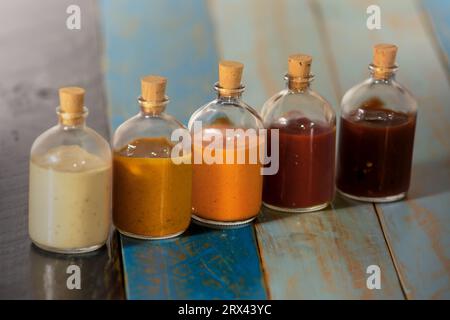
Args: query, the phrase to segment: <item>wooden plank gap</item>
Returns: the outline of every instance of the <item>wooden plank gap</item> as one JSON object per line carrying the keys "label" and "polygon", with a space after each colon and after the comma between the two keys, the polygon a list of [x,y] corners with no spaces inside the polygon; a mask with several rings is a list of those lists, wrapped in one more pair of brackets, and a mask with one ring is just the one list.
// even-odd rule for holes
{"label": "wooden plank gap", "polygon": [[403,279],[397,262],[389,241],[389,237],[385,229],[385,222],[383,217],[380,213],[375,203],[372,203],[379,223],[388,251],[394,266],[397,276],[403,295],[405,299],[410,300],[411,298],[412,297],[408,296],[405,284],[405,280]]}
{"label": "wooden plank gap", "polygon": [[[327,27],[322,8],[321,3],[313,0],[307,0],[308,4],[314,16],[314,20],[316,27],[319,32],[320,42],[324,50],[324,55],[330,70],[330,76],[334,92],[335,92],[336,99],[339,103],[344,93],[343,89],[341,87],[339,79],[339,74],[336,62],[334,58],[329,31]],[[404,286],[404,282],[399,271],[398,265],[394,257],[390,243],[389,243],[387,234],[384,227],[382,215],[379,212],[375,203],[372,203],[373,208],[382,232],[384,240],[388,249],[389,255],[394,267],[400,286],[403,295],[405,299],[409,299]],[[340,110],[340,105],[336,106],[336,111]],[[339,117],[338,111],[336,117]]]}
{"label": "wooden plank gap", "polygon": [[262,253],[262,245],[258,236],[257,237],[257,233],[255,225],[253,223],[252,228],[253,234],[254,236],[257,249],[257,253],[260,263],[261,270],[263,279],[264,288],[266,292],[266,295],[268,300],[272,300],[271,289],[270,291],[269,280],[269,273],[261,253]]}

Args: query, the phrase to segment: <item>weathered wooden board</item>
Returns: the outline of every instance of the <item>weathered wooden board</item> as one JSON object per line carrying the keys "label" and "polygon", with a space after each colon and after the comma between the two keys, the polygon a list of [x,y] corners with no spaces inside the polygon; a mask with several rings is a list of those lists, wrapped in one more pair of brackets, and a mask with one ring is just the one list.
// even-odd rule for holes
{"label": "weathered wooden board", "polygon": [[[429,17],[424,17],[426,26],[427,26],[427,22],[431,25],[435,37],[439,44],[440,49],[440,60],[444,63],[447,70],[447,75],[450,75],[450,59],[449,61],[450,54],[450,2],[445,0],[422,0],[421,3],[422,7],[427,13]],[[429,29],[428,32],[429,35]]]}
{"label": "weathered wooden board", "polygon": [[[217,55],[210,21],[204,1],[160,1],[123,2],[101,1],[102,23],[105,39],[106,81],[111,109],[111,120],[113,129],[130,116],[139,112],[136,100],[140,90],[140,77],[147,74],[159,74],[168,77],[168,94],[171,100],[168,111],[186,124],[192,112],[213,97],[212,87],[217,78]],[[122,236],[122,247],[127,297],[133,299],[192,299],[205,298],[228,299],[237,298],[262,299],[266,296],[253,227],[236,230],[208,230],[193,226],[186,235],[174,240],[158,242],[135,241]]]}
{"label": "weathered wooden board", "polygon": [[129,299],[245,299],[265,299],[266,295],[258,255],[254,248],[255,240],[252,226],[237,229],[218,231],[196,225],[192,225],[187,233],[178,238],[161,241],[141,241],[123,237],[124,245],[123,249],[124,266],[126,277],[126,290]]}
{"label": "weathered wooden board", "polygon": [[[0,1],[0,19],[2,23],[0,30],[0,42],[2,46],[0,53],[0,273],[0,299],[103,299],[124,297],[118,252],[113,245],[91,254],[80,256],[67,256],[48,254],[32,246],[28,237],[28,173],[29,153],[33,140],[44,131],[57,123],[55,109],[58,104],[57,89],[62,86],[77,85],[85,87],[87,91],[86,104],[90,112],[87,124],[108,138],[108,123],[105,113],[105,102],[101,70],[97,5],[90,1]],[[66,8],[75,2],[82,9],[82,30],[71,31],[66,28]],[[66,270],[71,263],[81,267],[81,290],[69,290],[66,285],[67,275]]]}
{"label": "weathered wooden board", "polygon": [[[371,299],[404,298],[376,215],[372,204],[362,204],[337,198],[332,208],[323,211],[305,214],[282,214],[265,209],[256,226],[257,236],[270,297],[276,299],[321,299],[326,298]],[[249,103],[259,109],[267,98],[282,88],[284,74],[287,68],[287,55],[297,52],[304,52],[314,55],[313,72],[317,77],[312,86],[322,94],[336,107],[340,90],[333,74],[335,68],[328,49],[331,35],[323,33],[323,20],[314,1],[219,1],[209,2],[214,24],[216,28],[216,39],[222,56],[243,61],[245,65],[244,77],[247,87],[245,98]],[[369,265],[378,265],[382,270],[382,281],[383,285],[381,290],[369,290],[366,286],[366,270]]]}
{"label": "weathered wooden board", "polygon": [[196,109],[214,97],[213,85],[217,79],[217,56],[209,18],[207,14],[205,1],[188,0],[184,1],[143,0],[133,1],[105,1],[100,1],[102,10],[102,28],[106,39],[104,62],[106,69],[106,83],[110,107],[112,128],[115,128],[125,120],[138,112],[137,98],[140,93],[140,77],[150,74],[158,74],[168,78],[167,93],[171,101],[168,107],[168,112],[187,125],[190,116]]}
{"label": "weathered wooden board", "polygon": [[[416,96],[419,102],[419,114],[416,135],[412,183],[407,200],[390,204],[376,205],[389,246],[407,298],[420,299],[450,298],[450,147],[448,136],[450,125],[450,88],[445,68],[439,60],[438,49],[426,21],[420,3],[406,0],[398,1],[356,1],[348,1],[347,6],[343,6],[335,2],[320,1],[320,8],[323,15],[323,20],[330,35],[332,55],[335,61],[339,86],[345,90],[368,76],[366,67],[371,58],[371,46],[378,42],[395,42],[399,47],[398,61],[400,68],[398,75],[399,81],[405,84]],[[366,9],[370,4],[377,4],[381,7],[382,30],[370,31],[365,27]],[[439,7],[439,11],[448,11],[448,5]],[[443,29],[442,33],[449,33],[448,29]],[[448,12],[442,15],[449,16]]]}

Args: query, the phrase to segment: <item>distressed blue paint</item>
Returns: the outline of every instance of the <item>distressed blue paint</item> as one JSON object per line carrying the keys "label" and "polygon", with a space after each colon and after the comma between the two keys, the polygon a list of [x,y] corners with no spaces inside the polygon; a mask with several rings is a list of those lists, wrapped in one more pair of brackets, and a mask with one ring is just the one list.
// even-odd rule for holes
{"label": "distressed blue paint", "polygon": [[257,251],[255,249],[255,240],[252,226],[238,229],[222,230],[214,230],[203,227],[192,225],[187,233],[178,238],[162,241],[143,241],[122,237],[122,242],[124,265],[126,276],[126,289],[129,299],[266,299],[266,295]]}
{"label": "distressed blue paint", "polygon": [[[443,68],[438,51],[424,22],[424,13],[421,6],[409,0],[387,1],[349,1],[349,6],[341,6],[335,2],[320,0],[321,6],[328,30],[332,33],[331,44],[338,71],[339,86],[346,90],[367,76],[367,65],[371,57],[371,46],[378,42],[393,42],[399,46],[397,61],[400,67],[397,78],[411,90],[418,99],[419,111],[416,133],[411,187],[407,199],[396,203],[376,205],[406,296],[413,299],[450,299],[450,145],[448,132],[450,128],[450,87],[447,76],[448,70]],[[362,16],[369,4],[378,4],[382,11],[382,30],[368,31],[364,26],[365,21],[352,18],[358,15]],[[442,17],[449,17],[448,5],[443,5],[444,1],[435,1],[433,5],[442,4],[436,8]],[[342,45],[343,36],[359,45],[351,47],[351,54],[348,47]],[[442,24],[437,20],[434,25],[444,28],[436,33],[448,34],[448,23]]]}
{"label": "distressed blue paint", "polygon": [[445,60],[447,67],[449,73],[450,71],[450,63],[449,59],[450,55],[450,1],[444,0],[422,0],[422,4],[428,13],[435,32],[435,35],[445,55]]}
{"label": "distressed blue paint", "polygon": [[[271,299],[402,299],[403,295],[379,224],[372,204],[364,204],[338,199],[333,207],[319,212],[304,214],[283,214],[267,210],[258,219],[256,226],[257,235]],[[319,24],[314,20],[319,18],[311,8],[311,1],[287,0],[283,1],[261,0],[224,0],[211,3],[211,10],[217,26],[217,37],[225,57],[235,57],[246,64],[244,75],[246,80],[248,101],[258,107],[269,97],[284,87],[283,78],[287,68],[287,58],[290,53],[302,52],[313,55],[312,72],[317,76],[311,87],[329,100],[335,108],[339,99],[328,59],[322,31],[318,29]],[[382,276],[383,290],[368,290],[366,286],[366,267],[372,264],[378,264],[383,271]]]}
{"label": "distressed blue paint", "polygon": [[192,112],[213,96],[213,85],[217,78],[217,54],[215,49],[211,23],[208,16],[205,2],[193,0],[178,1],[174,0],[132,1],[113,1],[103,0],[101,6],[102,27],[105,41],[105,73],[108,96],[113,118],[113,130],[120,123],[116,118],[126,119],[138,112],[137,98],[140,93],[140,79],[143,75],[152,74],[159,74],[168,78],[167,94],[171,100],[167,111],[186,124]]}
{"label": "distressed blue paint", "polygon": [[236,0],[220,0],[209,3],[213,19],[216,23],[216,37],[219,44],[221,55],[228,59],[236,59],[244,63],[245,67],[243,77],[246,89],[243,99],[260,112],[265,101],[279,90],[285,86],[284,76],[287,70],[287,56],[293,53],[302,52],[314,56],[313,66],[316,77],[313,83],[314,88],[318,88],[326,99],[334,99],[334,94],[328,71],[324,64],[326,55],[320,46],[321,37],[309,35],[308,30],[314,27],[314,21],[311,16],[307,1],[297,0],[280,1]]}
{"label": "distressed blue paint", "polygon": [[[212,86],[217,78],[217,56],[211,25],[204,1],[177,1],[173,0],[145,1],[105,1],[101,2],[102,27],[105,41],[105,75],[111,115],[110,120],[113,129],[138,111],[136,100],[140,90],[139,78],[146,74],[158,74],[168,77],[168,94],[171,100],[167,111],[185,123],[193,111],[213,97]],[[134,299],[230,299],[239,298],[264,299],[266,296],[253,227],[224,231],[210,230],[193,226],[179,239],[156,242],[137,241],[122,236],[123,261],[125,273],[127,298]]]}

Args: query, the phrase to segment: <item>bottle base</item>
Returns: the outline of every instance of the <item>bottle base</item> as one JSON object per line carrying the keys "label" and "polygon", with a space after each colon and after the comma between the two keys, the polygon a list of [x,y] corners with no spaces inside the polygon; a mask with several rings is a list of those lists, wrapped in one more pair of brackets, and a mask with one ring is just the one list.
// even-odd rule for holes
{"label": "bottle base", "polygon": [[371,197],[355,196],[344,192],[338,189],[337,190],[338,192],[345,197],[355,200],[365,202],[369,202],[382,203],[398,201],[406,197],[406,192],[403,192],[399,194],[391,196],[381,197]]}
{"label": "bottle base", "polygon": [[96,245],[88,247],[80,248],[69,248],[65,249],[57,248],[45,245],[43,245],[32,240],[32,243],[38,248],[48,252],[62,254],[83,254],[92,252],[97,250],[103,247],[106,243],[106,241],[101,244]]}
{"label": "bottle base", "polygon": [[244,220],[240,221],[233,221],[229,222],[219,221],[202,218],[196,215],[192,215],[192,218],[195,223],[199,225],[217,229],[221,229],[238,228],[246,226],[250,224],[256,217],[256,216],[252,217],[249,219]]}
{"label": "bottle base", "polygon": [[181,235],[182,234],[186,231],[186,229],[176,233],[165,236],[157,237],[151,236],[147,236],[139,235],[121,230],[120,229],[116,227],[116,228],[119,232],[121,234],[130,238],[132,238],[142,240],[152,240],[150,241],[164,240],[174,238]]}
{"label": "bottle base", "polygon": [[263,201],[263,205],[268,208],[275,211],[279,211],[289,213],[304,213],[322,210],[323,209],[327,207],[330,203],[328,202],[313,206],[305,208],[290,208],[280,207],[268,204],[264,202]]}

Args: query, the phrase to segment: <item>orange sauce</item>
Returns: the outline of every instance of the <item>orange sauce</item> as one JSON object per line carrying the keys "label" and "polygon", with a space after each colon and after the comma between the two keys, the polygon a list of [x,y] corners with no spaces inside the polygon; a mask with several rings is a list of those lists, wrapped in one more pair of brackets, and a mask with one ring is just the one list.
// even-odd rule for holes
{"label": "orange sauce", "polygon": [[[136,236],[148,238],[160,238],[178,234],[186,230],[190,222],[191,214],[191,201],[192,167],[190,163],[191,154],[187,155],[190,164],[175,164],[170,157],[170,152],[164,156],[164,152],[172,148],[171,142],[164,138],[142,138],[131,142],[122,149],[115,152],[114,157],[113,220],[115,225],[120,231]],[[131,156],[128,146],[132,146]],[[150,157],[156,155],[160,157]]]}
{"label": "orange sauce", "polygon": [[[200,218],[221,222],[234,222],[243,221],[256,216],[259,212],[262,199],[262,189],[263,177],[260,172],[261,164],[259,160],[255,163],[249,163],[249,156],[250,152],[258,152],[258,146],[250,146],[246,143],[245,150],[239,150],[245,153],[245,164],[236,164],[238,148],[227,149],[224,142],[224,148],[216,148],[212,154],[219,153],[223,160],[223,164],[207,164],[203,162],[200,164],[193,163],[192,207],[193,213]],[[197,158],[201,158],[205,151],[205,146],[193,144],[193,159]],[[225,163],[227,152],[236,161],[232,164]]]}

